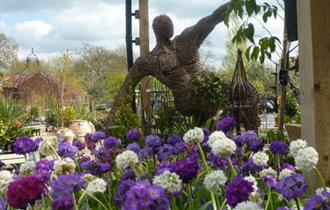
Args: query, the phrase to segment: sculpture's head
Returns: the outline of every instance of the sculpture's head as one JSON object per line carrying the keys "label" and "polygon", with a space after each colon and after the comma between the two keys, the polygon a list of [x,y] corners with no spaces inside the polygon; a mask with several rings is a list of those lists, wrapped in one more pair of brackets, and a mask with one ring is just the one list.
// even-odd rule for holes
{"label": "sculpture's head", "polygon": [[172,37],[174,33],[174,29],[172,21],[167,15],[158,15],[153,21],[153,22],[152,26],[158,42],[162,42],[167,41]]}

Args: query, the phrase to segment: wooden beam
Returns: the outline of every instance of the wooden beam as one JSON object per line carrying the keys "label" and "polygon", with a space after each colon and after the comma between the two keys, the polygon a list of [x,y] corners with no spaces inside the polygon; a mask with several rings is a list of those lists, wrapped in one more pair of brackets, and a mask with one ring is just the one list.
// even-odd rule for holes
{"label": "wooden beam", "polygon": [[[148,4],[148,0],[139,0],[140,22],[139,26],[140,30],[140,56],[146,55],[149,51],[149,15]],[[146,91],[149,87],[149,76],[146,77],[141,80],[141,90],[142,118],[142,122],[145,134],[146,133],[148,133],[147,129],[147,123],[145,117],[146,116],[149,109],[149,96],[147,92]]]}
{"label": "wooden beam", "polygon": [[330,0],[297,0],[298,11],[299,49],[300,84],[301,96],[302,124],[302,138],[308,141],[310,145],[315,147],[319,154],[319,162],[318,167],[324,177],[326,183],[330,187],[330,98],[330,12]]}

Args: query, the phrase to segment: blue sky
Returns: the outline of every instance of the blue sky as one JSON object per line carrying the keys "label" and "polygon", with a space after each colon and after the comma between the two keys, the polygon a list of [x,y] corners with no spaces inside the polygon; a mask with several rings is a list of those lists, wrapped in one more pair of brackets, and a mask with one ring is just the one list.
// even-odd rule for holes
{"label": "blue sky", "polygon": [[[35,49],[39,56],[45,59],[49,59],[53,56],[68,49],[76,52],[85,43],[103,46],[110,49],[113,49],[125,44],[125,9],[124,0],[0,0],[0,31],[14,38],[19,43],[19,56],[23,58],[28,54],[32,47]],[[168,14],[173,20],[176,34],[180,33],[184,28],[194,24],[202,17],[209,14],[226,0],[149,0],[150,10],[150,24],[154,17],[160,14]],[[203,51],[211,51],[217,61],[224,55],[227,29],[223,24],[219,24],[209,37],[203,46]],[[266,26],[275,36],[282,37],[283,21],[279,18],[276,20],[270,20]],[[136,37],[138,34],[138,20],[133,20],[133,32]],[[256,33],[262,35],[266,33],[262,28],[262,26],[256,23]],[[154,46],[155,40],[152,32],[150,29],[151,48]],[[132,0],[133,4],[133,12],[137,7],[138,0]],[[135,53],[139,49],[135,46]]]}

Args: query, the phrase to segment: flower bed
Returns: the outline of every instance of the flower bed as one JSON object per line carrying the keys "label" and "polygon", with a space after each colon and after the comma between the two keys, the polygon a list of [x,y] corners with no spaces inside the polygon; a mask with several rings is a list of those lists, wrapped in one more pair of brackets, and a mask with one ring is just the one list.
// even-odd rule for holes
{"label": "flower bed", "polygon": [[[183,136],[173,135],[166,139],[156,135],[150,135],[143,138],[138,129],[133,129],[128,132],[127,137],[128,144],[124,149],[119,138],[104,135],[103,131],[85,135],[86,144],[76,140],[72,145],[64,141],[45,140],[39,139],[35,141],[28,138],[18,139],[14,144],[14,151],[18,154],[26,154],[32,152],[38,152],[43,156],[48,157],[35,162],[27,162],[21,165],[20,169],[13,173],[4,170],[0,171],[0,209],[13,208],[25,209],[30,206],[35,209],[52,209],[57,210],[76,209],[91,209],[158,210],[169,209],[176,210],[187,209],[191,210],[222,209],[249,210],[264,209],[268,210],[303,209],[307,210],[318,209],[330,209],[330,189],[326,187],[321,176],[319,177],[323,186],[314,193],[310,193],[308,183],[302,172],[314,170],[319,174],[316,165],[318,161],[318,153],[303,140],[292,141],[289,145],[281,141],[264,142],[259,140],[255,132],[249,131],[241,135],[233,136],[230,129],[236,125],[228,118],[219,123],[218,130],[211,133],[208,129],[195,128],[190,130]],[[83,154],[87,147],[91,152],[90,156]]]}

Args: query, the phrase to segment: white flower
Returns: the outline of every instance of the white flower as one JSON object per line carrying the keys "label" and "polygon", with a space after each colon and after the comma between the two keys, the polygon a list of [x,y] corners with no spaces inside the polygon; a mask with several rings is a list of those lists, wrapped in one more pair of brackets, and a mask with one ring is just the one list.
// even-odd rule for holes
{"label": "white flower", "polygon": [[213,142],[211,147],[212,153],[216,155],[217,156],[228,156],[234,154],[235,154],[236,150],[236,145],[234,141],[228,138],[224,138],[220,141],[217,141]]}
{"label": "white flower", "polygon": [[260,152],[260,151],[258,152],[254,154],[253,154],[252,158],[254,163],[258,166],[266,166],[269,159],[268,155],[264,152]]}
{"label": "white flower", "polygon": [[132,167],[136,165],[139,161],[137,154],[135,152],[128,150],[125,151],[120,154],[118,156],[117,154],[116,161],[117,168],[122,169],[122,170],[125,169],[130,166]]}
{"label": "white flower", "polygon": [[38,149],[40,154],[44,156],[49,156],[54,154],[55,151],[56,153],[57,147],[57,142],[55,138],[49,138],[47,139],[46,139],[40,142]]}
{"label": "white flower", "polygon": [[264,169],[259,173],[261,177],[263,177],[269,175],[274,176],[272,177],[277,177],[277,172],[271,167],[267,167],[269,168]]}
{"label": "white flower", "polygon": [[195,129],[191,129],[186,132],[183,137],[183,140],[188,144],[194,144],[201,143],[204,139],[204,133],[202,129],[198,127],[193,128]]}
{"label": "white flower", "polygon": [[20,166],[19,172],[21,176],[26,176],[30,175],[34,172],[36,165],[37,164],[33,161],[28,161],[24,163]]}
{"label": "white flower", "polygon": [[307,147],[299,150],[298,151],[294,157],[296,167],[299,169],[306,171],[309,171],[316,167],[319,158],[318,153],[313,147]]}
{"label": "white flower", "polygon": [[328,187],[327,187],[324,189],[323,187],[321,188],[316,189],[315,194],[320,196],[323,197],[322,193],[325,191],[329,193],[330,193],[330,188]]}
{"label": "white flower", "polygon": [[13,176],[11,172],[6,170],[2,170],[1,172],[0,170],[0,191],[4,192],[12,181],[13,181]]}
{"label": "white flower", "polygon": [[298,151],[299,150],[304,148],[307,147],[307,142],[304,140],[299,139],[295,141],[292,141],[289,146],[291,156],[295,156]]}
{"label": "white flower", "polygon": [[291,174],[292,174],[295,172],[289,169],[285,168],[284,169],[280,171],[279,176],[279,180],[283,179],[283,178],[291,176]]}
{"label": "white flower", "polygon": [[104,179],[100,178],[98,178],[94,179],[95,180],[89,182],[86,188],[86,190],[87,194],[91,195],[98,192],[104,193],[106,191],[107,185],[107,184]]}
{"label": "white flower", "polygon": [[167,192],[172,193],[179,192],[182,188],[182,181],[179,176],[178,174],[169,172],[170,171],[165,171],[165,172],[158,176],[155,176],[153,180],[153,184],[158,185],[165,189]]}
{"label": "white flower", "polygon": [[76,165],[74,161],[73,160],[69,158],[65,158],[64,160],[56,160],[54,163],[54,173],[57,175],[61,175],[73,173],[75,172]]}
{"label": "white flower", "polygon": [[208,138],[207,145],[208,143],[209,147],[212,147],[212,144],[217,141],[221,140],[225,138],[227,138],[225,134],[221,131],[216,131],[212,133]]}
{"label": "white flower", "polygon": [[222,170],[215,170],[205,176],[204,180],[204,184],[206,188],[207,189],[211,191],[219,191],[221,190],[221,186],[224,186],[227,181],[227,177],[226,176]]}
{"label": "white flower", "polygon": [[249,201],[243,201],[245,202],[238,203],[234,209],[232,210],[260,210],[263,208],[259,208],[261,207],[256,203]]}

